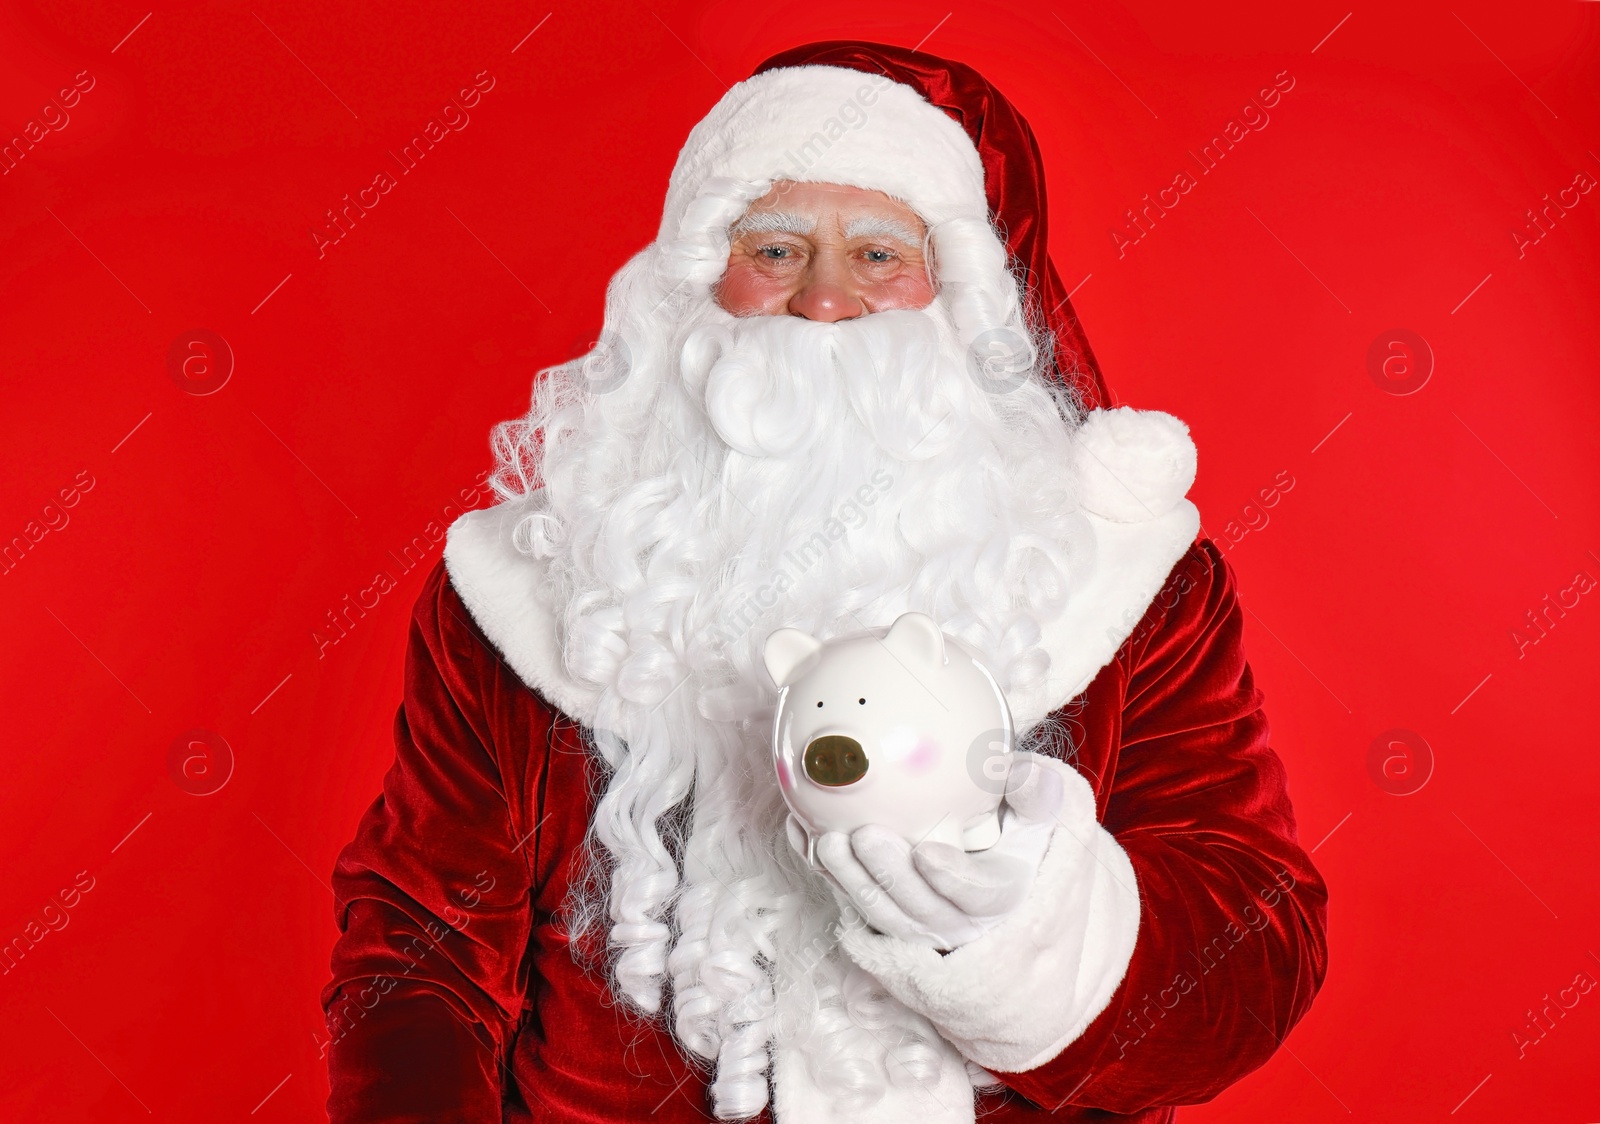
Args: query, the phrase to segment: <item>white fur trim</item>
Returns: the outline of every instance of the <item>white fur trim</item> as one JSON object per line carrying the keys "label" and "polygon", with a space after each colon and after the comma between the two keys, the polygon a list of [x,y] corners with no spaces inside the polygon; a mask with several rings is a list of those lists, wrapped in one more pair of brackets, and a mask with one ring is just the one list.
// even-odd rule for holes
{"label": "white fur trim", "polygon": [[1042,646],[1052,659],[1044,683],[1033,689],[1007,692],[1017,730],[1023,731],[1080,695],[1133,631],[1172,570],[1193,541],[1199,528],[1199,511],[1185,498],[1164,516],[1142,523],[1116,523],[1087,512],[1087,521],[1095,533],[1093,560],[1087,575],[1082,575],[1061,614],[1043,626]]}
{"label": "white fur trim", "polygon": [[[1017,729],[1023,731],[1079,695],[1128,637],[1199,529],[1199,511],[1181,495],[1193,478],[1194,449],[1181,422],[1165,413],[1120,408],[1116,411],[1094,411],[1084,423],[1082,447],[1095,449],[1095,463],[1115,480],[1140,480],[1145,496],[1154,499],[1163,488],[1180,490],[1161,514],[1138,521],[1113,521],[1086,507],[1084,515],[1095,536],[1085,565],[1062,613],[1042,626],[1042,645],[1052,658],[1046,680],[1035,689],[1007,693]],[[588,724],[593,718],[596,693],[571,681],[564,669],[553,616],[545,600],[542,563],[515,550],[510,531],[525,509],[521,503],[508,503],[462,515],[450,528],[443,557],[452,582],[475,621],[522,680],[575,720]],[[1115,440],[1101,440],[1104,424],[1097,415],[1117,413]],[[1164,464],[1172,474],[1163,485],[1156,470]]]}
{"label": "white fur trim", "polygon": [[571,718],[587,723],[592,719],[598,694],[577,684],[565,673],[554,620],[543,586],[543,563],[516,550],[510,534],[524,510],[522,504],[506,503],[464,514],[449,527],[443,558],[452,584],[474,620],[522,681]]}
{"label": "white fur trim", "polygon": [[872,1105],[852,1113],[836,1103],[813,1082],[804,1059],[797,1049],[776,1047],[772,1064],[773,1112],[775,1124],[971,1124],[975,1119],[974,1084],[965,1059],[950,1043],[940,1038],[935,1044],[940,1052],[941,1067],[938,1082],[933,1088],[890,1086],[881,1099]]}
{"label": "white fur trim", "polygon": [[812,65],[766,71],[733,86],[690,134],[672,173],[660,234],[663,244],[680,238],[682,222],[697,194],[714,177],[756,182],[779,180],[841,183],[885,192],[906,202],[930,225],[958,218],[988,219],[981,158],[962,127],[913,89],[884,76],[846,68]]}
{"label": "white fur trim", "polygon": [[1118,843],[1096,820],[1094,793],[1086,780],[1065,762],[1041,757],[1040,764],[1061,774],[1066,797],[1052,840],[1026,901],[989,932],[943,956],[930,948],[848,925],[841,942],[847,954],[905,1005],[929,1018],[965,1057],[992,1071],[1022,1073],[1044,1064],[1065,1049],[1109,1003],[1131,960],[1139,929],[1140,903],[1133,865]]}

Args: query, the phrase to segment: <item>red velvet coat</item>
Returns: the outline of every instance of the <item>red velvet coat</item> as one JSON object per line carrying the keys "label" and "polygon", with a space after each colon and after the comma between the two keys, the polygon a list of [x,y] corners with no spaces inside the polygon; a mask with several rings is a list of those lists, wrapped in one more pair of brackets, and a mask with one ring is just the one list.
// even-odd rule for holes
{"label": "red velvet coat", "polygon": [[[393,767],[333,874],[339,937],[323,999],[329,1022],[330,1115],[335,1124],[462,1121],[694,1121],[709,1117],[705,1073],[687,1064],[665,1027],[631,1020],[611,1001],[603,982],[578,968],[557,921],[592,808],[594,772],[575,724],[532,691],[505,665],[464,608],[440,564],[414,607]],[[1096,790],[1098,816],[1133,861],[1142,900],[1140,932],[1125,978],[1105,1011],[1055,1059],[1027,1073],[999,1074],[1008,1089],[978,1105],[995,1124],[1056,1113],[1054,1119],[1168,1121],[1174,1105],[1206,1100],[1265,1061],[1313,1000],[1326,967],[1325,886],[1298,842],[1284,776],[1241,643],[1242,619],[1232,572],[1209,539],[1192,545],[1127,641],[1071,707],[1077,768]]]}

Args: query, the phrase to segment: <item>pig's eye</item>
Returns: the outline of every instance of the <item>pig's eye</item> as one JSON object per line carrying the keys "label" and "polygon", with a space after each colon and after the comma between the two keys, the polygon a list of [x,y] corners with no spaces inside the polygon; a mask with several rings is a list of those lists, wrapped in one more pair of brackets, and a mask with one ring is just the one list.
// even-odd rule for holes
{"label": "pig's eye", "polygon": [[819,700],[816,705],[819,708],[823,707],[824,703],[822,703],[824,702]]}
{"label": "pig's eye", "polygon": [[865,705],[867,699],[863,698],[859,698],[857,702],[861,705]]}

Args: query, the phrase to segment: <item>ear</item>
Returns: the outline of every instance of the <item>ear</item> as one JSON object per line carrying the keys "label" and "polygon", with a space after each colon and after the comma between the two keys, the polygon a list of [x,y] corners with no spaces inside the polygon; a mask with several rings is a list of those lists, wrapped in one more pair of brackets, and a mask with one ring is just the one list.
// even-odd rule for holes
{"label": "ear", "polygon": [[944,637],[936,622],[930,617],[921,613],[912,612],[901,615],[891,627],[883,642],[889,650],[913,666],[943,666],[945,659]]}
{"label": "ear", "polygon": [[771,633],[764,646],[763,657],[766,668],[777,686],[786,687],[813,667],[823,646],[821,642],[803,631],[792,628],[783,628]]}

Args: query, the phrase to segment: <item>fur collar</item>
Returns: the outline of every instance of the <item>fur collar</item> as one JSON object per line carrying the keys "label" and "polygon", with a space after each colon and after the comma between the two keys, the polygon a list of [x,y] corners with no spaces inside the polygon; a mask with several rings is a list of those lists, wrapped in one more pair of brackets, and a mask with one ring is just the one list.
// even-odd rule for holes
{"label": "fur collar", "polygon": [[[1169,414],[1121,407],[1091,412],[1075,434],[1076,470],[1082,482],[1083,515],[1092,531],[1079,581],[1060,616],[1041,625],[1051,664],[1046,681],[1035,690],[1012,693],[1010,700],[1018,730],[1025,729],[1078,696],[1124,642],[1199,529],[1198,510],[1184,497],[1195,476],[1196,452],[1184,424]],[[556,621],[538,593],[543,564],[519,552],[511,542],[511,531],[524,509],[514,502],[464,514],[450,527],[444,558],[451,581],[475,621],[521,679],[571,718],[587,725],[595,712],[596,693],[567,676],[558,644]]]}

